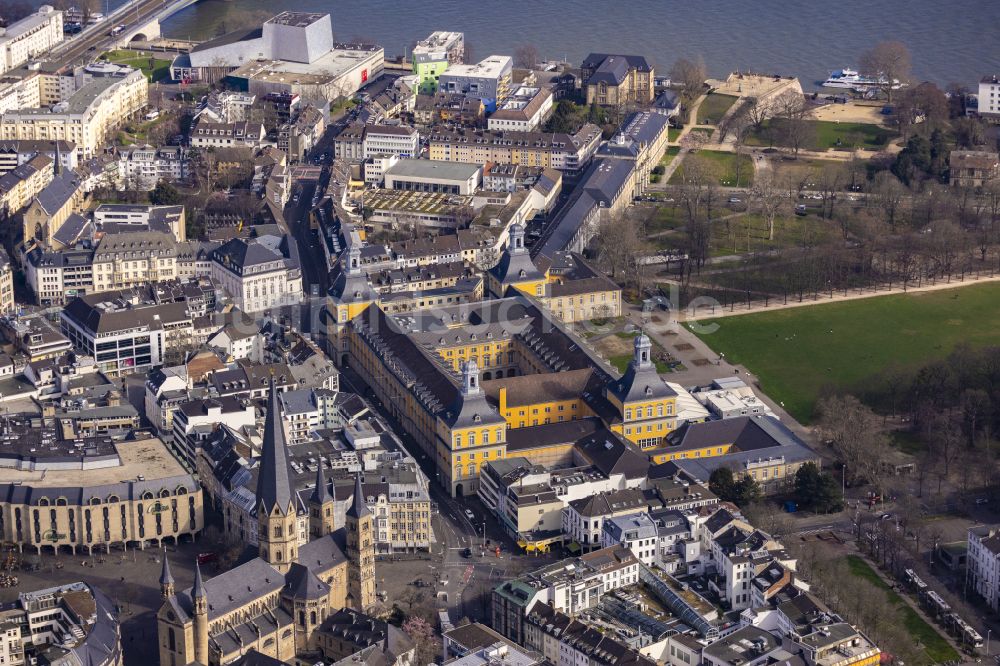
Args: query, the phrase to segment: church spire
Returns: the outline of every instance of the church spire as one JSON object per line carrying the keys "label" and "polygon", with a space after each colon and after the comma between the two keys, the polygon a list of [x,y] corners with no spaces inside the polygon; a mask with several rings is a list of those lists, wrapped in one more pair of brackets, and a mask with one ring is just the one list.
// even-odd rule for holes
{"label": "church spire", "polygon": [[352,503],[347,512],[348,517],[360,519],[366,516],[370,515],[370,511],[365,500],[360,474],[356,474],[355,481],[354,496],[353,494]]}
{"label": "church spire", "polygon": [[333,501],[333,498],[326,483],[322,459],[317,466],[316,481],[316,486],[309,500],[316,504],[322,504],[328,501]]}
{"label": "church spire", "polygon": [[293,493],[288,462],[284,429],[281,417],[281,408],[279,396],[272,374],[270,380],[268,406],[265,420],[260,467],[256,493],[259,506],[263,504],[264,514],[268,515],[277,507],[282,514],[286,513],[292,504]]}
{"label": "church spire", "polygon": [[170,570],[168,558],[165,549],[162,554],[162,567],[159,582],[161,591],[161,595],[165,600],[174,595],[175,581]]}
{"label": "church spire", "polygon": [[205,590],[199,564],[196,561],[196,569],[194,582],[191,595],[193,600],[207,599],[207,594]]}

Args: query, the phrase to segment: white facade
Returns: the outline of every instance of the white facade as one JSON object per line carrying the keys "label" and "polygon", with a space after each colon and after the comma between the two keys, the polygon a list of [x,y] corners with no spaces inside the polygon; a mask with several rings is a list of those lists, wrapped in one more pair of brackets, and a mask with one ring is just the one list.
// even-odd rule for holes
{"label": "white facade", "polygon": [[983,78],[979,84],[978,97],[978,110],[981,115],[985,115],[1000,116],[1000,75],[991,75]]}
{"label": "white facade", "polygon": [[147,191],[152,190],[159,181],[164,180],[172,182],[187,180],[188,175],[189,160],[185,149],[181,147],[170,147],[156,148],[149,145],[122,150],[118,164],[119,184]]}
{"label": "white facade", "polygon": [[237,431],[245,426],[254,427],[256,420],[255,409],[252,403],[246,402],[241,409],[227,410],[220,401],[208,400],[203,402],[204,408],[199,410],[181,408],[176,411],[173,418],[173,447],[185,457],[183,461],[193,469],[195,465],[203,437],[207,435],[219,425],[225,425]]}
{"label": "white facade", "polygon": [[0,74],[15,68],[46,52],[63,41],[64,37],[63,26],[63,13],[54,9],[49,5],[41,5],[36,12],[0,30]]}
{"label": "white facade", "polygon": [[23,107],[5,112],[0,120],[0,140],[63,140],[75,143],[83,158],[89,158],[101,151],[113,132],[144,108],[148,101],[148,81],[140,70],[132,70],[129,75],[95,78],[84,85],[65,101],[50,107]]}
{"label": "white facade", "polygon": [[[245,312],[258,312],[279,306],[299,303],[303,297],[302,275],[294,239],[287,236],[288,256],[282,250],[282,238],[275,236],[263,236],[251,241],[235,239],[213,252],[210,277],[236,301]],[[247,251],[241,254],[234,244],[248,244]]]}
{"label": "white facade", "polygon": [[399,159],[398,155],[378,155],[367,159],[364,163],[364,176],[366,184],[375,187],[382,187],[385,180],[385,174]]}
{"label": "white facade", "polygon": [[989,606],[995,611],[1000,610],[1000,532],[997,528],[981,527],[969,528],[968,536],[967,579],[968,586],[984,599]]}
{"label": "white facade", "polygon": [[366,128],[363,144],[363,154],[365,158],[388,154],[410,157],[419,155],[419,135],[415,129],[402,126],[370,126]]}

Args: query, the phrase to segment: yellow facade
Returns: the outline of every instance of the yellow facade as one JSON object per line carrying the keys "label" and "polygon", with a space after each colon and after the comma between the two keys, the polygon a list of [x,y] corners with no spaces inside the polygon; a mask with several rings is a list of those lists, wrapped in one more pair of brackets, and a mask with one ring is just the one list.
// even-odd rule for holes
{"label": "yellow facade", "polygon": [[649,401],[623,403],[610,393],[606,396],[617,409],[622,419],[621,423],[612,424],[611,429],[615,432],[644,449],[652,449],[662,444],[663,438],[676,428],[676,396]]}
{"label": "yellow facade", "polygon": [[677,460],[716,457],[715,456],[728,455],[732,449],[731,443],[726,445],[707,447],[674,452],[667,450],[658,451],[649,453],[651,461],[657,464],[668,461]]}
{"label": "yellow facade", "polygon": [[585,401],[582,395],[566,400],[546,401],[528,404],[508,405],[507,400],[507,389],[503,387],[500,391],[499,412],[507,422],[509,428],[521,428],[580,419],[595,415]]}

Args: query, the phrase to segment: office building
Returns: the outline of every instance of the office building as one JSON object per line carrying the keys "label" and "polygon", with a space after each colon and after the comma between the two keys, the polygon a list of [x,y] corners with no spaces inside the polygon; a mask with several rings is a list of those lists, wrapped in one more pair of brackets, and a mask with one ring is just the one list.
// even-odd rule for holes
{"label": "office building", "polygon": [[291,236],[264,235],[251,239],[235,238],[213,251],[211,258],[211,278],[238,303],[244,312],[255,312],[300,302],[303,296],[302,275],[297,244]]}

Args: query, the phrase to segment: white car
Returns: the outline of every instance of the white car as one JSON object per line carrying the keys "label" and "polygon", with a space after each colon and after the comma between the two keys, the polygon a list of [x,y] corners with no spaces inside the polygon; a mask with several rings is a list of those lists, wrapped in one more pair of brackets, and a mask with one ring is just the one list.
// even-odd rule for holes
{"label": "white car", "polygon": [[469,509],[465,509],[464,512],[465,516],[471,521],[475,521],[475,516],[473,512]]}

